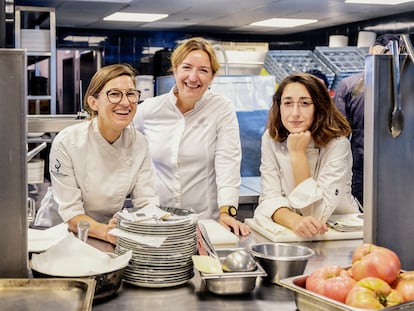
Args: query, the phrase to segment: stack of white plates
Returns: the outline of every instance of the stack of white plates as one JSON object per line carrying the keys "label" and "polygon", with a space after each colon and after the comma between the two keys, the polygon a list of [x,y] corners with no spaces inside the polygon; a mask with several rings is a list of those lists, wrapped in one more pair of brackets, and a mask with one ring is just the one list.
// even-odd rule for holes
{"label": "stack of white plates", "polygon": [[177,286],[185,283],[194,276],[193,265],[191,257],[197,253],[197,222],[194,217],[187,216],[169,218],[152,223],[146,222],[138,222],[126,223],[118,220],[118,228],[125,231],[141,235],[157,236],[166,238],[160,247],[154,247],[138,243],[127,238],[123,237],[119,237],[115,252],[119,255],[123,254],[129,250],[132,250],[133,254],[128,266],[125,270],[123,278],[125,282],[138,286],[156,288]]}

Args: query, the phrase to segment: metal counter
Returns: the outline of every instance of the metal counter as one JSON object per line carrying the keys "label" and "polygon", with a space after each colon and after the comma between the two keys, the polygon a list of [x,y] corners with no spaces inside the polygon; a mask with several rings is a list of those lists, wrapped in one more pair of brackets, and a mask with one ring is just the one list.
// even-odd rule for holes
{"label": "metal counter", "polygon": [[[265,310],[292,311],[296,310],[293,293],[283,287],[263,282],[259,277],[254,291],[248,295],[236,296],[221,296],[207,292],[200,277],[196,274],[186,285],[170,288],[143,288],[124,283],[117,295],[102,301],[95,301],[92,309],[97,311],[148,310],[158,311],[169,310],[197,310],[201,311],[214,310],[249,310],[256,311]],[[316,256],[309,260],[305,270],[306,275],[318,267],[326,265],[337,265],[346,266],[350,265],[353,251],[363,240],[342,240],[338,241],[310,242],[300,243],[315,250]],[[268,242],[265,238],[254,232],[250,236],[241,239],[239,246],[245,246],[258,242]]]}

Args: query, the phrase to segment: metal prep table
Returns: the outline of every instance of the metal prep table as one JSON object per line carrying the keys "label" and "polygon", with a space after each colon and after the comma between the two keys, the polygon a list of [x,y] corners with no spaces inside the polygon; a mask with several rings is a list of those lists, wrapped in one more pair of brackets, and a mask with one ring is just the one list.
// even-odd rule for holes
{"label": "metal prep table", "polygon": [[[102,301],[94,301],[93,310],[100,311],[147,310],[161,311],[166,310],[196,310],[200,311],[217,310],[247,310],[258,311],[262,310],[295,311],[294,293],[278,285],[264,283],[259,277],[255,290],[248,295],[236,296],[222,296],[213,294],[206,291],[200,278],[197,274],[186,285],[170,288],[143,288],[124,283],[117,295]],[[309,260],[305,270],[306,275],[318,267],[326,265],[334,265],[349,266],[351,262],[352,252],[363,240],[342,240],[340,241],[306,242],[300,244],[310,247],[315,250],[316,256]],[[258,242],[268,242],[265,238],[254,232],[250,236],[241,239],[239,246],[245,246]]]}

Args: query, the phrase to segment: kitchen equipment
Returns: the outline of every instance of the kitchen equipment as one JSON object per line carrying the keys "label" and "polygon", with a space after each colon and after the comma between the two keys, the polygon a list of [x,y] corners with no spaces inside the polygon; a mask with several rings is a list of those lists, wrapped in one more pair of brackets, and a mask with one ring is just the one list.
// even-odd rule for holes
{"label": "kitchen equipment", "polygon": [[32,224],[35,218],[36,214],[36,210],[35,201],[34,199],[29,197],[27,200],[27,224],[29,228]]}
{"label": "kitchen equipment", "polygon": [[[413,82],[414,78],[414,63],[408,60],[400,74],[401,105],[404,109],[404,130],[396,139],[389,134],[389,110],[393,105],[392,72],[392,55],[368,55],[366,59],[365,81],[366,87],[364,111],[365,132],[364,146],[364,241],[392,249],[399,256],[404,270],[414,270],[414,250],[411,239],[414,235],[414,214],[411,206],[414,201],[413,181],[414,171],[414,160],[413,156],[414,148],[414,106],[413,102],[414,94]],[[410,56],[401,52],[400,57],[401,63]]]}
{"label": "kitchen equipment", "polygon": [[252,271],[256,269],[256,263],[253,257],[246,250],[242,249],[233,252],[227,255],[224,259],[222,263],[222,267],[224,271],[229,272],[241,272]]}
{"label": "kitchen equipment", "polygon": [[203,224],[199,223],[198,226],[200,230],[201,236],[204,242],[204,244],[209,255],[218,261],[219,259],[217,252],[215,250],[214,246],[209,238],[208,232],[207,231]]}
{"label": "kitchen equipment", "polygon": [[[282,279],[280,280],[279,285],[280,285],[293,291],[295,296],[295,301],[297,310],[304,311],[316,311],[314,310],[323,311],[357,311],[368,310],[366,309],[356,308],[326,297],[315,293],[305,289],[305,285],[307,277],[306,275],[301,275]],[[381,309],[383,311],[412,310],[413,310],[414,306],[414,301],[410,301],[398,305]]]}
{"label": "kitchen equipment", "polygon": [[[121,268],[113,271],[87,276],[82,279],[96,281],[93,294],[93,299],[100,299],[104,298],[109,297],[117,293],[122,283],[122,279],[125,268]],[[60,279],[58,278],[68,279],[68,277],[62,277],[58,275],[52,275],[42,272],[31,266],[34,278],[49,278]],[[71,279],[78,279],[79,277],[75,276]]]}
{"label": "kitchen equipment", "polygon": [[[255,289],[256,285],[257,277],[262,277],[266,276],[265,270],[258,263],[255,270],[246,272],[228,272],[216,274],[204,273],[200,271],[200,276],[207,290],[212,293],[220,295],[235,295],[246,294],[251,292]],[[229,254],[241,249],[239,248],[224,248],[216,250],[221,261]]]}
{"label": "kitchen equipment", "polygon": [[393,64],[393,98],[394,99],[392,112],[391,113],[389,126],[391,134],[394,138],[398,137],[401,133],[404,123],[404,119],[401,106],[401,101],[400,78],[400,67],[399,46],[398,41],[394,40],[390,42],[390,50],[392,54]]}
{"label": "kitchen equipment", "polygon": [[202,224],[206,230],[211,243],[215,247],[233,247],[237,246],[239,239],[236,235],[213,219],[200,219],[197,224]]}
{"label": "kitchen equipment", "polygon": [[94,299],[108,297],[117,293],[122,283],[123,273],[131,258],[132,252],[118,256],[117,254],[103,252],[86,243],[82,242],[73,235],[69,235],[54,245],[44,252],[39,254],[32,254],[30,265],[34,277],[45,278],[90,278],[96,280],[96,284],[94,294]]}
{"label": "kitchen equipment", "polygon": [[0,279],[0,304],[2,310],[34,310],[41,309],[67,311],[87,311],[92,310],[92,304],[95,285],[95,280],[91,279],[76,279],[72,278],[68,279],[64,278],[58,279],[54,278],[42,279],[15,279]]}
{"label": "kitchen equipment", "polygon": [[304,271],[309,258],[313,257],[315,253],[313,250],[307,247],[298,245],[293,245],[281,243],[261,243],[250,245],[248,251],[252,254],[259,264],[263,267],[267,274],[268,275],[264,279],[269,282],[278,284],[280,279],[302,274]]}

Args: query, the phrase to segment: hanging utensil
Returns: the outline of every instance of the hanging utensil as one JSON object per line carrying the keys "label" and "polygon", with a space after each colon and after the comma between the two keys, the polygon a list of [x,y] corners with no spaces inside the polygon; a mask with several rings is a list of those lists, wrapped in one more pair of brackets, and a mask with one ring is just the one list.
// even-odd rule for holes
{"label": "hanging utensil", "polygon": [[404,119],[401,106],[400,76],[400,72],[399,51],[398,52],[399,46],[398,41],[394,40],[390,42],[390,51],[392,52],[393,66],[393,109],[391,113],[389,124],[391,134],[393,138],[397,137],[401,134],[404,124]]}
{"label": "hanging utensil", "polygon": [[403,34],[405,35],[401,35],[401,39],[405,47],[410,58],[414,65],[414,51],[413,46],[408,34]]}

